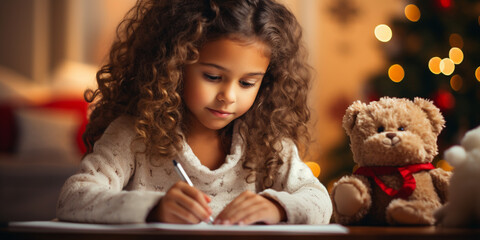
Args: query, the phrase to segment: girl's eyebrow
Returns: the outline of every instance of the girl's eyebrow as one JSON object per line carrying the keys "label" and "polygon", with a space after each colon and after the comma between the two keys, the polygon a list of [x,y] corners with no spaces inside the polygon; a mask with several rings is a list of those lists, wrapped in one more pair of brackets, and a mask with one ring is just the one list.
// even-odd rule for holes
{"label": "girl's eyebrow", "polygon": [[[226,72],[231,72],[230,70],[224,67],[213,63],[209,63],[199,62],[200,65],[213,67]],[[263,72],[254,72],[246,74],[248,76],[262,76],[266,74]]]}

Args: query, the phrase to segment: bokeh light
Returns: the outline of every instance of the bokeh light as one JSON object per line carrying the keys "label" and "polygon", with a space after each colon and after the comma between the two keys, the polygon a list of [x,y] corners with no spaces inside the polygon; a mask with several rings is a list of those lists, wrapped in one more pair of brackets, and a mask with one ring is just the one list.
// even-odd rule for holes
{"label": "bokeh light", "polygon": [[376,26],[375,31],[375,35],[378,40],[382,42],[387,42],[391,40],[392,36],[392,31],[389,26],[388,26],[384,24],[379,24],[381,25]]}
{"label": "bokeh light", "polygon": [[393,64],[388,70],[388,75],[390,79],[394,82],[398,82],[402,81],[405,75],[405,74],[404,70],[402,66],[398,64]]}
{"label": "bokeh light", "polygon": [[433,100],[438,107],[443,111],[448,111],[454,108],[455,106],[455,98],[451,92],[447,90],[443,89],[439,89],[434,95]]}
{"label": "bokeh light", "polygon": [[445,8],[449,8],[452,4],[451,0],[440,0],[440,5]]}
{"label": "bokeh light", "polygon": [[460,75],[456,74],[450,79],[450,84],[451,88],[455,91],[459,91],[462,88],[463,84],[463,79]]}
{"label": "bokeh light", "polygon": [[449,58],[445,58],[441,60],[439,65],[440,69],[440,70],[443,74],[448,76],[452,74],[453,73],[455,69],[455,65],[453,61]]}
{"label": "bokeh light", "polygon": [[440,168],[446,171],[452,171],[454,169],[447,161],[442,159],[443,160],[439,160],[436,165],[438,169],[439,168]]}
{"label": "bokeh light", "polygon": [[454,33],[449,36],[449,42],[451,47],[463,48],[464,42],[463,43],[463,39],[459,34],[455,33]]}
{"label": "bokeh light", "polygon": [[430,59],[428,65],[431,72],[435,74],[439,74],[441,73],[440,66],[441,59],[438,57],[434,57]]}
{"label": "bokeh light", "polygon": [[449,57],[454,63],[458,65],[459,64],[463,61],[464,57],[463,51],[460,48],[454,47],[450,49],[449,53]]}
{"label": "bokeh light", "polygon": [[478,67],[475,72],[475,76],[478,82],[479,81],[480,83],[480,67]]}
{"label": "bokeh light", "polygon": [[414,4],[410,4],[406,6],[404,11],[407,19],[413,22],[417,22],[420,18],[421,14],[419,8]]}
{"label": "bokeh light", "polygon": [[312,161],[304,163],[310,168],[314,176],[318,178],[320,174],[321,170],[321,169],[318,163],[314,162],[310,162]]}

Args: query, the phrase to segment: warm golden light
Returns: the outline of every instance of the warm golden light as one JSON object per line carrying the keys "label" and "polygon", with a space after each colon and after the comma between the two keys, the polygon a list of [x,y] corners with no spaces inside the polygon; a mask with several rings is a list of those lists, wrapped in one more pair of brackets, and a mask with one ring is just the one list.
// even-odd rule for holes
{"label": "warm golden light", "polygon": [[450,49],[449,53],[449,57],[454,63],[458,65],[459,64],[463,61],[464,57],[463,51],[460,49],[456,47],[454,47]]}
{"label": "warm golden light", "polygon": [[414,4],[410,4],[406,6],[404,11],[407,19],[413,22],[417,22],[420,18],[421,14],[419,8]]}
{"label": "warm golden light", "polygon": [[315,162],[306,162],[305,164],[310,168],[314,176],[318,178],[319,174],[320,176],[321,169],[319,165]]}
{"label": "warm golden light", "polygon": [[389,78],[394,82],[398,82],[397,83],[403,80],[405,74],[404,70],[402,66],[398,64],[394,64],[389,68],[388,73]]}
{"label": "warm golden light", "polygon": [[440,63],[441,59],[438,57],[434,57],[430,59],[428,64],[429,68],[432,73],[437,74],[441,73],[440,67]]}
{"label": "warm golden light", "polygon": [[449,58],[445,58],[441,60],[439,65],[440,69],[440,70],[443,74],[448,76],[452,74],[453,73],[455,69],[455,65],[453,61]]}
{"label": "warm golden light", "polygon": [[451,88],[455,91],[459,91],[462,88],[463,84],[463,80],[461,76],[457,74],[453,76],[452,77],[450,80],[450,84]]}
{"label": "warm golden light", "polygon": [[436,165],[437,165],[437,168],[440,168],[446,171],[452,171],[454,168],[446,161],[442,159],[443,160],[439,160]]}
{"label": "warm golden light", "polygon": [[463,39],[459,34],[455,33],[454,33],[450,35],[449,40],[450,46],[453,47],[463,48],[464,42],[463,44]]}
{"label": "warm golden light", "polygon": [[387,42],[391,40],[392,36],[392,32],[389,26],[388,26],[384,24],[379,24],[381,25],[376,26],[375,31],[375,35],[378,40],[382,42]]}
{"label": "warm golden light", "polygon": [[478,67],[475,72],[475,76],[478,82],[479,81],[480,83],[480,67]]}

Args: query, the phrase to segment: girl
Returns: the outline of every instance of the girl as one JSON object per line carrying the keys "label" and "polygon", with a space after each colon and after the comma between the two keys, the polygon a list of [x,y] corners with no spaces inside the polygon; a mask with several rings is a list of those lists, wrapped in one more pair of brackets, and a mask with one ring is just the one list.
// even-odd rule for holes
{"label": "girl", "polygon": [[[138,2],[118,28],[116,41],[112,46],[109,61],[97,74],[98,90],[86,92],[86,100],[95,104],[84,138],[88,151],[83,160],[79,172],[67,180],[59,197],[57,215],[60,220],[105,223],[129,223],[151,221],[174,223],[199,223],[213,216],[215,224],[291,223],[320,224],[329,222],[332,210],[331,202],[325,188],[299,158],[296,144],[308,143],[307,122],[310,116],[306,104],[310,75],[306,66],[304,48],[300,45],[301,29],[293,15],[283,6],[271,0],[190,1],[180,0],[162,1],[147,0]],[[172,160],[180,161],[195,187],[181,181],[174,169]]]}

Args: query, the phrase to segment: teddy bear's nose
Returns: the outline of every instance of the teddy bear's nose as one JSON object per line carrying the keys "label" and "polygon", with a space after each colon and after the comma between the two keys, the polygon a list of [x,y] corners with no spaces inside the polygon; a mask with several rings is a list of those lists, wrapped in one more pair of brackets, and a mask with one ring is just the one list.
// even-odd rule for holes
{"label": "teddy bear's nose", "polygon": [[394,133],[387,133],[386,136],[391,139],[392,139],[397,135]]}

